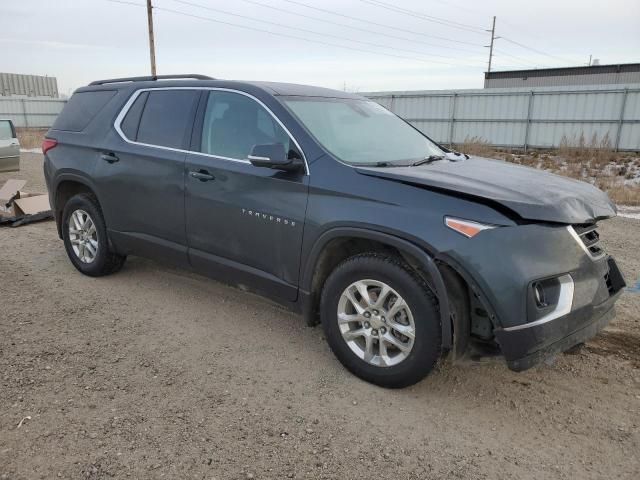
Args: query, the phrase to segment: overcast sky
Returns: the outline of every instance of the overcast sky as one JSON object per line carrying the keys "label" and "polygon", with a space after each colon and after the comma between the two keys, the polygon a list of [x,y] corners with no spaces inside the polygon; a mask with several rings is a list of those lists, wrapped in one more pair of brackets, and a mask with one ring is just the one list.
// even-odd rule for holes
{"label": "overcast sky", "polygon": [[[481,88],[488,55],[489,32],[492,15],[497,15],[495,48],[494,70],[504,69],[587,64],[590,53],[603,64],[640,62],[640,0],[486,0],[482,1],[440,0],[153,0],[158,73],[201,73],[220,78],[283,81],[304,83],[355,91]],[[0,72],[57,76],[61,93],[67,94],[94,79],[149,74],[149,62],[145,0],[122,0],[133,5],[105,0],[0,0]],[[396,10],[374,5],[381,2]]]}

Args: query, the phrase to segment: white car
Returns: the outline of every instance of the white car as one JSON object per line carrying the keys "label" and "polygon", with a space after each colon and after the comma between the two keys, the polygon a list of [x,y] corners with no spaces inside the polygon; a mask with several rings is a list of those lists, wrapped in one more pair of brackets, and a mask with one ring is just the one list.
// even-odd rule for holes
{"label": "white car", "polygon": [[0,172],[20,171],[20,146],[14,126],[11,120],[5,119],[0,119]]}

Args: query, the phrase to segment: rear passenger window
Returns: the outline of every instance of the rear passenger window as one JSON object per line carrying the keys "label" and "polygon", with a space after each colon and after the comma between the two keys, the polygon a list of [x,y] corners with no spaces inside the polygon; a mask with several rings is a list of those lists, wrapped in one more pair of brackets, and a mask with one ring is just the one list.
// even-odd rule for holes
{"label": "rear passenger window", "polygon": [[185,148],[186,140],[185,136],[191,125],[193,114],[195,113],[196,101],[199,92],[192,90],[159,90],[149,92],[142,113],[137,133],[136,141],[147,144],[181,149]]}
{"label": "rear passenger window", "polygon": [[137,137],[140,120],[148,96],[148,92],[142,92],[136,99],[130,108],[121,124],[121,129],[125,135],[129,140],[136,141]]}
{"label": "rear passenger window", "polygon": [[69,100],[61,113],[56,119],[51,129],[78,132],[85,128],[116,93],[114,90],[99,90],[97,91],[91,91],[75,93]]}

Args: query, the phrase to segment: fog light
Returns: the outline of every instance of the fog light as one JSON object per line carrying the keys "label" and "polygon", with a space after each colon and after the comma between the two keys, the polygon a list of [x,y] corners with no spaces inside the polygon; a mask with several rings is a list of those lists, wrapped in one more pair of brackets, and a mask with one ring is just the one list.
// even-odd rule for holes
{"label": "fog light", "polygon": [[540,282],[536,282],[533,286],[534,295],[537,308],[544,308],[548,306],[546,298],[545,291],[543,286]]}

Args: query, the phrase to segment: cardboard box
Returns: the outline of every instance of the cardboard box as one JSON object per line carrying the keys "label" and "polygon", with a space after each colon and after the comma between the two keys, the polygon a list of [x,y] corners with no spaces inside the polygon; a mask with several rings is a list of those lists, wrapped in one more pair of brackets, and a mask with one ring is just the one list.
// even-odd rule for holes
{"label": "cardboard box", "polygon": [[16,215],[31,215],[48,211],[50,211],[49,196],[46,194],[30,194],[27,196],[20,195],[20,197],[14,201],[14,210]]}
{"label": "cardboard box", "polygon": [[27,182],[22,180],[9,179],[0,189],[0,206],[5,208],[9,207],[10,202],[16,197]]}
{"label": "cardboard box", "polygon": [[9,224],[12,226],[17,226],[36,221],[52,218],[52,214],[48,194],[35,193],[25,192],[20,190],[26,185],[27,181],[10,179],[0,188],[0,224]]}

